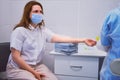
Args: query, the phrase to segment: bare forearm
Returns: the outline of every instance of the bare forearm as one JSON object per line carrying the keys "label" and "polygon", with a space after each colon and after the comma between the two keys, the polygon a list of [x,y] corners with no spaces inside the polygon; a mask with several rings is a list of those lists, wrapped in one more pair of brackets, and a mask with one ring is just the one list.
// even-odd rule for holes
{"label": "bare forearm", "polygon": [[30,66],[20,57],[13,57],[13,59],[20,67],[21,68],[30,72],[33,74],[34,74],[34,69]]}
{"label": "bare forearm", "polygon": [[21,68],[30,72],[34,74],[34,69],[25,62],[20,55],[21,54],[20,51],[17,50],[13,48],[11,48],[11,51],[12,57],[15,63],[16,62],[20,67]]}
{"label": "bare forearm", "polygon": [[96,45],[96,41],[91,39],[83,38],[75,38],[67,37],[56,35],[55,34],[52,38],[51,42],[56,42],[54,43],[58,42],[62,42],[73,43],[84,43],[89,46],[93,46]]}
{"label": "bare forearm", "polygon": [[77,43],[81,43],[85,41],[85,39],[83,38],[79,39],[81,38],[74,38],[63,36],[55,35],[54,37],[53,35],[52,42],[64,42]]}
{"label": "bare forearm", "polygon": [[41,80],[40,73],[40,72],[35,71],[34,68],[33,68],[26,63],[22,58],[18,56],[19,57],[15,57],[13,58],[15,61],[20,67],[21,68],[30,72],[39,80]]}

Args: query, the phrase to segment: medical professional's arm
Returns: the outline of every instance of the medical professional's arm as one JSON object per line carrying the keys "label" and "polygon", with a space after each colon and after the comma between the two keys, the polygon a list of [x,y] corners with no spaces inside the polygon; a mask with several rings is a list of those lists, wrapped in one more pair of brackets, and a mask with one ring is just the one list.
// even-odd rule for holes
{"label": "medical professional's arm", "polygon": [[110,36],[109,36],[112,23],[110,22],[115,20],[112,20],[115,18],[111,18],[111,14],[108,14],[107,17],[106,17],[102,27],[101,33],[101,37],[100,40],[101,38],[101,43],[102,45],[107,47],[111,46]]}
{"label": "medical professional's arm", "polygon": [[40,75],[40,73],[36,71],[30,66],[27,64],[26,63],[22,58],[21,59],[20,52],[19,51],[13,48],[11,48],[11,52],[13,59],[20,67],[21,68],[30,72],[34,75],[35,75],[35,77],[39,80],[41,80]]}
{"label": "medical professional's arm", "polygon": [[56,35],[57,34],[53,35],[51,42],[66,42],[70,43],[68,42],[73,43],[84,43],[89,46],[93,46],[96,45],[96,41],[92,40],[93,39],[81,38],[73,38],[64,36]]}

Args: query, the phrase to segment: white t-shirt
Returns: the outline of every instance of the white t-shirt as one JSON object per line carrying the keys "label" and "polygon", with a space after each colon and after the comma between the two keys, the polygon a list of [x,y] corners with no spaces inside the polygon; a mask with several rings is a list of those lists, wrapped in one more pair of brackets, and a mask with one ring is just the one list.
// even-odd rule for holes
{"label": "white t-shirt", "polygon": [[[12,33],[10,43],[10,48],[15,48],[15,49],[20,51],[21,52],[21,56],[25,61],[26,63],[31,65],[35,65],[40,62],[44,52],[45,48],[45,46],[46,42],[50,42],[52,37],[54,34],[54,33],[45,27],[40,28],[38,27],[34,28],[34,27],[30,25],[31,26],[29,26],[31,30],[27,29],[23,27],[19,27],[15,29]],[[13,60],[11,55],[10,54],[9,60],[8,62],[13,65],[13,66],[18,67],[18,66]]]}

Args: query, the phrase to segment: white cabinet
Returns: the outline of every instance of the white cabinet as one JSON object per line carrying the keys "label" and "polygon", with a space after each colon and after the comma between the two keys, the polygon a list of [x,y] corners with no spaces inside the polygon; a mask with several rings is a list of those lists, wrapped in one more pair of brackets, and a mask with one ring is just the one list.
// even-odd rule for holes
{"label": "white cabinet", "polygon": [[92,53],[92,57],[89,53],[89,55],[76,53],[75,55],[68,56],[61,53],[58,53],[53,51],[53,52],[50,53],[53,54],[55,58],[54,67],[54,72],[58,78],[60,80],[98,80],[100,67],[100,58],[105,56],[106,55],[99,56],[101,55],[93,55]]}
{"label": "white cabinet", "polygon": [[61,80],[98,80],[96,78],[92,78],[82,77],[71,76],[67,76],[63,75],[65,76],[57,75],[58,79]]}

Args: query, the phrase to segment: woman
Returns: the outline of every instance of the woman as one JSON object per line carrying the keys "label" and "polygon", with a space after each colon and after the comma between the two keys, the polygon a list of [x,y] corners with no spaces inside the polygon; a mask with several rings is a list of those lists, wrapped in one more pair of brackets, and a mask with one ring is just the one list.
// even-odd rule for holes
{"label": "woman", "polygon": [[10,46],[11,52],[8,63],[7,68],[7,75],[9,79],[20,80],[57,80],[57,79],[44,64],[41,64],[41,61],[43,53],[45,49],[45,47],[44,47],[46,42],[64,42],[77,43],[82,42],[88,45],[89,46],[94,46],[96,43],[96,41],[89,39],[79,39],[67,37],[63,37],[56,34],[51,31],[45,27],[45,24],[43,18],[43,9],[42,5],[38,2],[34,1],[30,1],[25,5],[24,10],[23,16],[19,24],[17,24],[12,33],[11,37]]}
{"label": "woman", "polygon": [[118,8],[117,8],[111,11],[110,12],[107,16],[103,25],[101,32],[101,42],[103,46],[105,46],[106,49],[107,47],[108,52],[107,56],[105,58],[100,74],[100,80],[120,80],[120,77],[118,76],[113,75],[110,69],[110,65],[111,61],[117,58],[120,58],[120,7]]}

